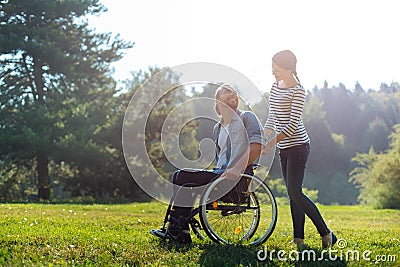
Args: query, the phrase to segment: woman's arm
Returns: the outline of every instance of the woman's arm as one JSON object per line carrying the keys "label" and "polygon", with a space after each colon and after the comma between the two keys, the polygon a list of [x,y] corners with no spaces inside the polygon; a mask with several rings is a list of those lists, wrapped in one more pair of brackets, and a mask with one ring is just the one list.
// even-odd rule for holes
{"label": "woman's arm", "polygon": [[264,128],[264,133],[265,135],[268,139],[267,143],[263,151],[263,154],[268,154],[271,149],[278,143],[288,137],[287,135],[282,132],[281,132],[276,135],[272,135],[276,132],[271,129],[267,128]]}

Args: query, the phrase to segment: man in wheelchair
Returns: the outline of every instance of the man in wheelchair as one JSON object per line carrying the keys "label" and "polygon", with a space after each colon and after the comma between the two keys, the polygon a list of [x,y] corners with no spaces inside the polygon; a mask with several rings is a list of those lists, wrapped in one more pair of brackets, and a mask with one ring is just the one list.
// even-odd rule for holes
{"label": "man in wheelchair", "polygon": [[[240,179],[242,173],[253,175],[253,166],[259,157],[265,146],[266,141],[260,121],[254,113],[249,111],[242,111],[238,109],[239,99],[236,91],[231,85],[223,84],[216,91],[215,100],[215,109],[221,120],[214,127],[214,139],[216,146],[216,159],[217,167],[212,170],[188,169],[176,170],[172,176],[172,181],[174,185],[185,187],[192,187],[194,192],[201,194],[201,192],[196,192],[196,187],[204,186],[219,177],[225,178],[226,180],[238,183],[246,183],[246,179]],[[190,231],[187,219],[190,216],[195,200],[192,193],[182,192],[175,190],[174,194],[175,199],[174,204],[169,213],[169,224],[167,229],[163,229],[151,230],[150,233],[156,237],[172,239],[180,243],[191,243]],[[234,196],[239,194],[232,194],[232,190],[241,190],[236,186],[222,198],[229,198],[229,194]],[[230,199],[234,202],[242,200],[235,198]],[[189,204],[184,205],[179,205],[184,202]]]}

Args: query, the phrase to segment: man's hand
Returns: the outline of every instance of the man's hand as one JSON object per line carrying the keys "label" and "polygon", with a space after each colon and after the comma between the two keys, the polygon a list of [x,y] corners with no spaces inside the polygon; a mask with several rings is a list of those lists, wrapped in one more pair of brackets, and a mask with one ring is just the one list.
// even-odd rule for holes
{"label": "man's hand", "polygon": [[232,167],[234,168],[227,169],[220,177],[228,180],[235,181],[233,180],[238,180],[242,173],[242,170],[238,168]]}
{"label": "man's hand", "polygon": [[232,166],[225,171],[221,176],[221,177],[226,179],[228,180],[232,180],[237,181],[248,165],[254,162],[260,155],[262,151],[263,147],[263,145],[259,143],[250,143],[250,144],[247,150],[243,153],[242,157],[238,160],[234,166]]}

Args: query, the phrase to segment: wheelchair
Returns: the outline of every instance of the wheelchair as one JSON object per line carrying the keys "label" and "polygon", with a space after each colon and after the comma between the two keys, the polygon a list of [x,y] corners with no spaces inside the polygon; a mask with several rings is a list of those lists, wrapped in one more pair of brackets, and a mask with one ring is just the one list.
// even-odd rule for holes
{"label": "wheelchair", "polygon": [[[204,239],[208,236],[213,241],[220,244],[247,245],[252,245],[256,246],[264,243],[270,237],[274,230],[277,220],[277,206],[276,201],[270,189],[263,180],[254,175],[242,174],[242,176],[235,186],[225,195],[228,181],[223,178],[217,178],[210,183],[200,196],[198,207],[194,208],[189,216],[184,219],[188,222],[189,226],[199,239]],[[172,197],[167,210],[162,228],[166,232],[169,220],[169,215],[174,203],[174,197]]]}

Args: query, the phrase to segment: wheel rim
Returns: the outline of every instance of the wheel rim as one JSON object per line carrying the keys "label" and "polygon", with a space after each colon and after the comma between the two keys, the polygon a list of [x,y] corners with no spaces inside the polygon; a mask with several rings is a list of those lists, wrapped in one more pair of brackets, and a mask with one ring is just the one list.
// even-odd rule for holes
{"label": "wheel rim", "polygon": [[245,244],[256,245],[265,242],[272,233],[276,223],[277,213],[276,202],[268,186],[256,176],[242,175],[252,179],[247,192],[247,197],[244,202],[236,201],[236,203],[229,203],[229,199],[220,199],[212,203],[208,203],[213,196],[220,194],[219,190],[223,187],[224,179],[218,179],[211,184],[206,190],[202,197],[200,211],[200,219],[204,229],[208,236],[213,240],[220,243],[235,244]]}

